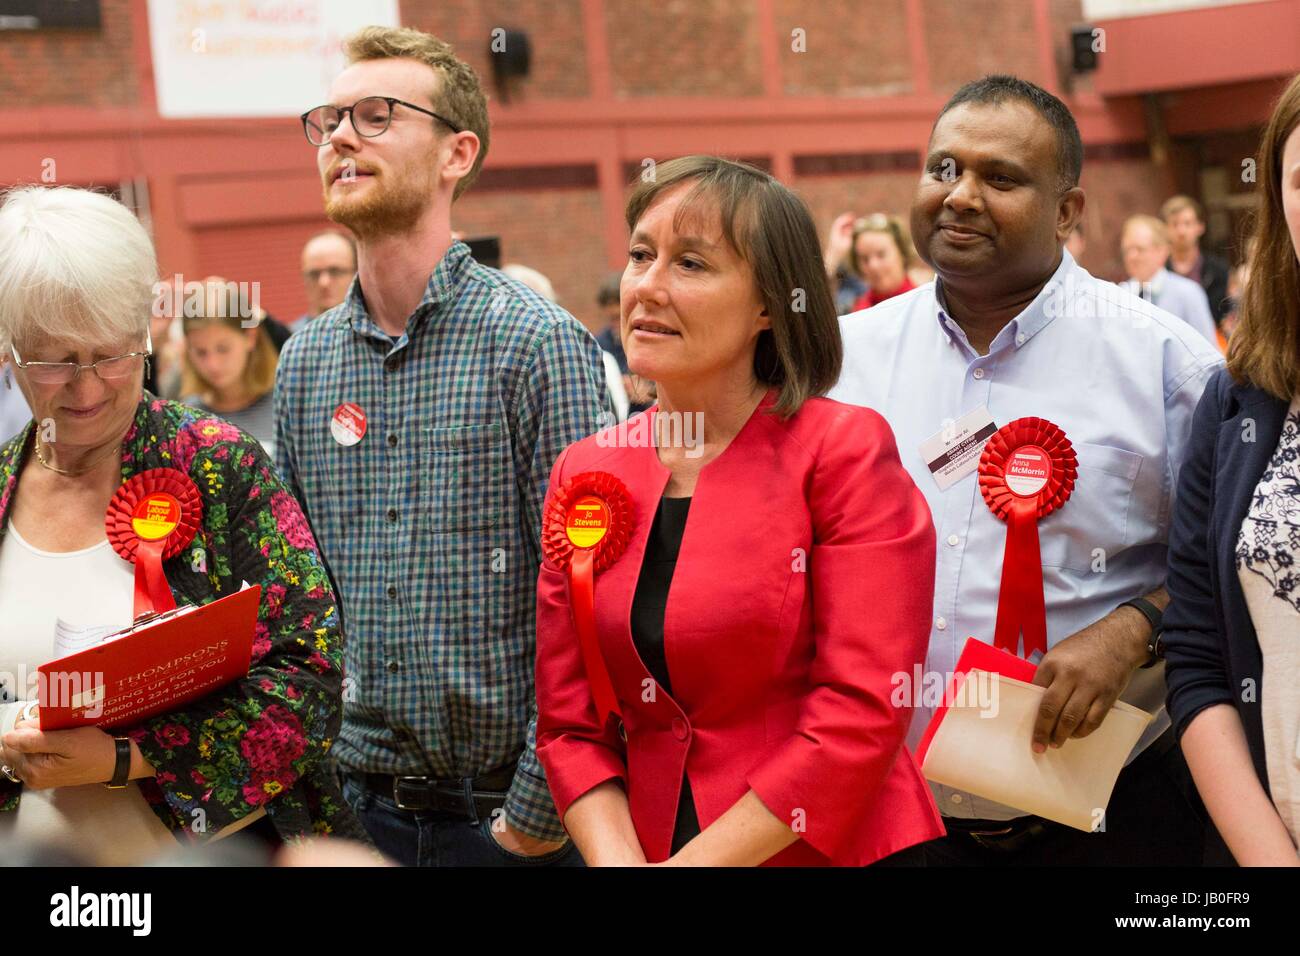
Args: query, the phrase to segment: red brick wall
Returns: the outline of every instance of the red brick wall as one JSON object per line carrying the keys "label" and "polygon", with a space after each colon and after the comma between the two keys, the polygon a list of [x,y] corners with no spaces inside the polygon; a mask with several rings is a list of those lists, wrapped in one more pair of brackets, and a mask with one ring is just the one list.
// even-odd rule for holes
{"label": "red brick wall", "polygon": [[656,4],[638,0],[605,0],[613,89],[617,95],[631,97],[647,95],[678,96],[748,96],[762,93],[758,24],[753,0],[662,0]]}
{"label": "red brick wall", "polygon": [[130,0],[101,0],[101,27],[100,31],[78,30],[0,31],[0,109],[16,109],[25,104],[125,107],[135,105],[138,95],[133,59],[133,24]]}
{"label": "red brick wall", "polygon": [[964,83],[990,73],[1011,73],[1041,85],[1047,82],[1040,64],[1033,18],[1033,4],[1028,0],[922,0],[923,26],[931,83],[934,93],[948,95]]}
{"label": "red brick wall", "polygon": [[585,322],[596,325],[595,295],[600,281],[607,271],[599,196],[593,189],[556,189],[519,192],[494,191],[477,194],[472,190],[453,206],[453,228],[469,236],[500,235],[503,263],[520,263],[542,272],[554,284],[560,305]]}
{"label": "red brick wall", "polygon": [[[880,96],[911,92],[912,86],[905,15],[906,0],[821,0],[816,4],[801,0],[776,0],[774,17],[785,93],[789,95],[817,95]],[[792,30],[802,29],[806,53],[793,50]]]}
{"label": "red brick wall", "polygon": [[909,213],[912,195],[919,176],[919,170],[915,173],[881,173],[858,176],[829,176],[800,178],[792,186],[809,206],[823,242],[835,217],[844,212],[854,212],[858,217],[881,211],[903,216],[905,221]]}
{"label": "red brick wall", "polygon": [[300,270],[301,249],[310,235],[334,226],[322,215],[318,219],[199,229],[194,233],[201,267],[200,275],[186,275],[186,280],[200,279],[208,275],[217,275],[229,281],[261,284],[259,305],[276,319],[287,324],[305,312],[306,302]]}
{"label": "red brick wall", "polygon": [[1132,215],[1142,213],[1158,216],[1160,204],[1173,193],[1165,179],[1148,159],[1085,162],[1081,183],[1087,197],[1084,216],[1086,247],[1082,263],[1087,270],[1100,277],[1111,280],[1124,279],[1124,273],[1119,249],[1121,229],[1125,220]]}
{"label": "red brick wall", "polygon": [[475,69],[491,99],[495,99],[489,57],[489,44],[495,27],[522,30],[529,35],[531,56],[529,76],[521,90],[523,99],[577,98],[587,95],[589,84],[580,0],[402,0],[400,10],[403,23],[434,34],[455,47],[456,54]]}

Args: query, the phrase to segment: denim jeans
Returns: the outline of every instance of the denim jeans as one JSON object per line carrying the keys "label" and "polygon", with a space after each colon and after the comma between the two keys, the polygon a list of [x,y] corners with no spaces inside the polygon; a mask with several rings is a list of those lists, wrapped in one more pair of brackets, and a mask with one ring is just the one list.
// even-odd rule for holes
{"label": "denim jeans", "polygon": [[437,811],[411,811],[398,808],[392,798],[383,796],[361,786],[350,776],[343,781],[343,795],[380,851],[403,866],[523,866],[585,866],[581,856],[571,841],[556,851],[535,857],[517,855],[501,846],[489,831],[491,819],[482,819],[476,824],[461,816]]}

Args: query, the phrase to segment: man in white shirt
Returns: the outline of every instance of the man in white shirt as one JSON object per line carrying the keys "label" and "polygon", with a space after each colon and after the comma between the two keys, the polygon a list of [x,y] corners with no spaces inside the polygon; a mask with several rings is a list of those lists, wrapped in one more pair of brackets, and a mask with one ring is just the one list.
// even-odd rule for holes
{"label": "man in white shirt", "polygon": [[[931,864],[1196,864],[1201,862],[1205,817],[1164,713],[1163,667],[1154,666],[1153,627],[1168,599],[1162,586],[1173,493],[1194,406],[1220,357],[1182,322],[1088,274],[1062,249],[1086,201],[1079,182],[1083,151],[1075,121],[1059,99],[1015,77],[992,76],[957,91],[937,119],[912,207],[912,231],[918,251],[939,279],[841,321],[845,352],[842,378],[829,397],[876,408],[894,428],[902,460],[929,502],[938,537],[936,584],[927,673],[951,674],[968,636],[993,643],[1007,526],[984,504],[975,474],[978,452],[954,473],[935,473],[919,448],[929,438],[953,439],[968,425],[977,438],[1024,416],[1044,417],[1063,429],[1079,457],[1073,497],[1039,524],[1048,645],[1033,681],[1046,689],[1032,734],[1023,744],[1039,753],[1095,731],[1119,696],[1158,715],[1121,772],[1099,833],[1085,833],[953,788],[931,784],[950,835],[904,853]],[[932,713],[918,706],[908,740],[914,749]]]}
{"label": "man in white shirt", "polygon": [[1170,248],[1164,223],[1149,215],[1134,215],[1126,221],[1122,230],[1121,245],[1122,257],[1129,279],[1120,285],[1130,292],[1185,321],[1217,348],[1216,327],[1206,293],[1199,283],[1170,271],[1164,266],[1169,257]]}

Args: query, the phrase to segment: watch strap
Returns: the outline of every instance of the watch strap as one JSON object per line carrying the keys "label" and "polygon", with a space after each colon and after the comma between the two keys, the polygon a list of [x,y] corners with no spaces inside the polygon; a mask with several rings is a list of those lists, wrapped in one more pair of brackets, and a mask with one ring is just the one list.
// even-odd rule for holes
{"label": "watch strap", "polygon": [[1131,607],[1138,611],[1146,618],[1151,628],[1151,633],[1147,643],[1149,660],[1140,667],[1150,668],[1163,659],[1163,645],[1161,640],[1162,626],[1162,611],[1149,601],[1144,598],[1135,598],[1121,604],[1120,607]]}
{"label": "watch strap", "polygon": [[112,778],[105,786],[109,789],[121,789],[126,787],[129,781],[131,758],[130,738],[125,737],[114,737],[116,761]]}

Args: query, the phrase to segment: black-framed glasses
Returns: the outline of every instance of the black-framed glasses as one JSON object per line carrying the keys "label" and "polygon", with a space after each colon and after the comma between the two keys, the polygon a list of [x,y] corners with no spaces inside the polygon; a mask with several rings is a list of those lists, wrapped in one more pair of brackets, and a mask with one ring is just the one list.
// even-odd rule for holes
{"label": "black-framed glasses", "polygon": [[393,97],[369,96],[359,100],[350,107],[338,107],[331,105],[318,106],[301,115],[304,131],[309,142],[314,146],[327,145],[330,136],[341,123],[344,115],[351,114],[353,127],[359,136],[370,138],[381,135],[390,125],[395,105],[400,105],[430,116],[440,121],[456,133],[464,131],[461,127],[442,116],[430,110]]}
{"label": "black-framed glasses", "polygon": [[144,360],[152,355],[151,334],[146,330],[146,350],[127,353],[103,359],[87,365],[71,362],[23,362],[15,344],[11,342],[10,347],[17,367],[27,372],[34,383],[50,385],[62,385],[73,381],[83,369],[92,369],[105,382],[125,379],[140,370]]}

